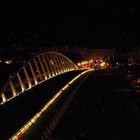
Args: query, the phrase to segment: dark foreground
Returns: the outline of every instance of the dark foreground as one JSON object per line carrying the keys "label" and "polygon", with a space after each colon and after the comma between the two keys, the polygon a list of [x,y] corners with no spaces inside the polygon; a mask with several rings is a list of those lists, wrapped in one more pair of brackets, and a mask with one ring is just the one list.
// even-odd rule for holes
{"label": "dark foreground", "polygon": [[[91,72],[79,80],[78,80],[76,84],[72,85],[70,89],[64,95],[68,95],[74,94],[73,99],[70,103],[68,107],[64,112],[64,114],[56,127],[51,135],[50,140],[120,140],[131,139],[135,140],[140,139],[140,111],[139,113],[140,105],[140,93],[135,87],[133,83],[134,79],[129,77],[127,72],[118,70],[99,70]],[[33,89],[2,106],[0,109],[0,133],[1,131],[0,139],[4,140],[8,139],[28,121],[49,99],[69,81],[77,75],[83,71],[77,71],[75,72],[70,72],[56,77],[33,88]],[[44,134],[50,118],[52,118],[55,111],[63,106],[64,99],[67,99],[67,96],[63,96],[61,100],[54,107],[54,109],[50,109],[44,120],[47,120],[48,122],[42,121],[38,123],[37,127],[32,129],[24,139],[24,140],[41,139]],[[38,126],[41,126],[40,129]]]}
{"label": "dark foreground", "polygon": [[126,79],[125,73],[121,73],[117,71],[99,71],[97,72],[93,72],[82,85],[76,94],[74,99],[66,111],[62,119],[55,129],[53,134],[50,140],[108,140],[123,140],[130,139],[134,140],[136,139],[140,139],[140,97],[139,93],[136,93],[131,80]]}

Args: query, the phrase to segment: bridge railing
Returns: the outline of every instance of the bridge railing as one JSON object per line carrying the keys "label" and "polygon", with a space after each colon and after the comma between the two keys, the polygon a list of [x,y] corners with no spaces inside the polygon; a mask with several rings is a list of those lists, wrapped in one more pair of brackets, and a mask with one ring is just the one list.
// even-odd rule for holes
{"label": "bridge railing", "polygon": [[28,61],[15,73],[14,73],[1,90],[0,93],[0,104],[2,104],[8,101],[17,96],[25,91],[42,82],[55,76],[68,71],[76,70],[77,68],[77,67],[70,59],[63,55],[57,52],[53,52],[49,51],[40,54],[32,58]]}

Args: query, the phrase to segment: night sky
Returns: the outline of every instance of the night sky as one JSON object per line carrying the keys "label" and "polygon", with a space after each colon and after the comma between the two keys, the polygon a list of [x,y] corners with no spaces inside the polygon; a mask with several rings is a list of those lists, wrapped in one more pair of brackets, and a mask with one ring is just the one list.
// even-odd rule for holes
{"label": "night sky", "polygon": [[47,4],[41,7],[31,7],[20,9],[19,6],[18,10],[11,13],[9,12],[3,25],[1,26],[3,31],[1,34],[2,36],[1,47],[12,48],[25,47],[29,48],[57,46],[62,46],[67,45],[71,47],[76,46],[87,47],[95,49],[102,48],[116,48],[122,50],[131,50],[134,48],[139,46],[140,42],[140,22],[138,22],[140,10],[138,4],[131,2],[130,4],[129,2],[123,3],[116,0],[108,1],[99,0],[92,3],[84,3],[86,2],[74,3],[67,2],[63,3],[57,2]]}

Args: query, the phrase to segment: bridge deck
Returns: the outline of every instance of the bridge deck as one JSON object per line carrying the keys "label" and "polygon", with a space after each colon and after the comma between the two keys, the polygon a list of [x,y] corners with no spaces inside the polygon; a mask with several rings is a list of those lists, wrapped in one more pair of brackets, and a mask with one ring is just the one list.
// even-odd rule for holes
{"label": "bridge deck", "polygon": [[74,78],[77,74],[81,73],[83,71],[79,70],[81,71],[74,71],[65,73],[55,77],[37,86],[23,94],[22,94],[14,99],[1,106],[0,107],[0,138],[1,140],[5,140],[7,139],[19,130],[29,119],[35,115],[37,111],[39,111],[44,104],[59,90],[69,81]]}
{"label": "bridge deck", "polygon": [[139,131],[140,125],[140,110],[139,112],[140,105],[139,103],[140,99],[139,95],[134,95],[131,85],[120,73],[116,73],[104,71],[98,72],[93,72],[88,78],[82,85],[78,91],[74,99],[68,109],[65,113],[61,121],[54,131],[51,139],[56,138],[61,140],[70,139],[85,139],[106,140],[106,139],[110,140],[139,139],[140,137]]}
{"label": "bridge deck", "polygon": [[[134,139],[140,137],[139,133],[140,123],[140,111],[139,113],[140,105],[140,95],[134,94],[132,87],[128,80],[127,81],[121,73],[106,71],[102,71],[95,71],[90,73],[84,82],[81,78],[76,84],[72,85],[70,89],[66,91],[67,95],[73,94],[78,85],[81,84],[80,88],[76,92],[75,97],[72,101],[70,105],[65,112],[60,122],[57,126],[52,135],[50,140],[57,139],[65,140],[68,139],[102,139],[117,139],[122,140],[129,138]],[[82,71],[73,71],[55,77],[37,86],[30,90],[25,94],[21,95],[1,106],[0,111],[0,133],[1,131],[0,139],[5,140],[7,139],[25,124],[49,99],[59,90],[69,81],[78,74]],[[58,102],[56,106],[63,106],[63,101],[68,97],[64,96],[62,99],[62,102]],[[52,110],[50,114],[47,115],[48,118],[53,116],[50,115],[56,110]],[[43,126],[43,121],[39,125]],[[36,130],[31,132],[37,132]]]}

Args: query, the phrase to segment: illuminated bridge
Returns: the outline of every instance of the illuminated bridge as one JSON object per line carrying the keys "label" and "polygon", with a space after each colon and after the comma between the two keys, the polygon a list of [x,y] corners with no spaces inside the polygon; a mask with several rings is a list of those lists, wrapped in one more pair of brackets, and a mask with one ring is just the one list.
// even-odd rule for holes
{"label": "illuminated bridge", "polygon": [[[119,122],[123,121],[134,121],[138,117],[136,114],[138,105],[131,98],[131,94],[133,94],[133,89],[129,84],[127,79],[124,78],[123,72],[108,70],[98,70],[96,71],[92,69],[84,70],[80,69],[67,57],[57,52],[48,51],[40,54],[30,59],[14,73],[1,89],[0,94],[0,140],[48,140],[56,140],[79,139],[107,139],[114,138],[121,139],[130,138],[133,133],[127,128],[140,127],[134,123],[126,122],[127,125]],[[137,136],[137,132],[135,132],[135,136]],[[123,138],[121,135],[123,131]],[[106,128],[107,125],[110,128]]]}
{"label": "illuminated bridge", "polygon": [[[29,60],[15,72],[1,89],[0,93],[1,115],[1,128],[0,135],[1,139],[20,139],[26,137],[27,131],[37,123],[41,117],[45,115],[52,107],[56,106],[57,100],[61,100],[60,96],[61,97],[70,85],[80,77],[86,73],[81,71],[77,67],[70,59],[63,55],[57,52],[51,52],[47,51],[49,52],[42,53],[34,57]],[[52,118],[53,123],[50,123],[51,127],[49,131],[52,131],[57,122],[62,114],[63,113],[59,111],[53,119]],[[28,106],[33,106],[33,105],[37,107],[37,111],[33,111],[35,107],[31,108]],[[33,96],[28,98],[34,99],[27,101],[27,96]],[[44,87],[46,83],[47,90],[43,89],[42,84]],[[45,100],[41,100],[42,96],[46,96]],[[37,93],[38,88],[43,94]],[[70,78],[65,78],[64,73],[69,77]],[[21,116],[22,113],[27,115]],[[23,120],[22,116],[26,116]],[[16,121],[18,119],[22,122]],[[65,105],[61,110],[65,108]],[[11,128],[11,126],[16,128]],[[13,123],[13,119],[15,122]],[[48,132],[48,136],[50,135]]]}

